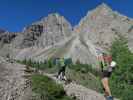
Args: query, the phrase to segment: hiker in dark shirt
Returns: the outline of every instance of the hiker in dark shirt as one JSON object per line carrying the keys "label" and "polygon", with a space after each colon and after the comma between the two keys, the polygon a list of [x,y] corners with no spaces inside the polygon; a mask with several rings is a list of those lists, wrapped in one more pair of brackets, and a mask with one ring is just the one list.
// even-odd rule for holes
{"label": "hiker in dark shirt", "polygon": [[66,80],[65,72],[66,70],[66,66],[64,58],[60,58],[59,60],[59,64],[60,68],[58,74],[58,79],[63,80],[67,81]]}

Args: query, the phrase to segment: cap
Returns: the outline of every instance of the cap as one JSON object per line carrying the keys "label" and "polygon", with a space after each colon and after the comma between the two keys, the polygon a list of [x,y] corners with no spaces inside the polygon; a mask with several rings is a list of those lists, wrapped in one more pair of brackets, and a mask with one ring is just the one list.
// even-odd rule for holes
{"label": "cap", "polygon": [[110,66],[113,67],[117,66],[116,65],[116,62],[115,61],[111,61],[111,62]]}

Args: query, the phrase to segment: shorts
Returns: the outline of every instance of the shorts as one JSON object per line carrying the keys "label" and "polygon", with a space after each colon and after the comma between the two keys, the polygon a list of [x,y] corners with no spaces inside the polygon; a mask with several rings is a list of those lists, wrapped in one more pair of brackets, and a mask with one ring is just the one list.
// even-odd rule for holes
{"label": "shorts", "polygon": [[58,73],[59,76],[62,72],[63,77],[64,75],[65,77],[65,66],[62,66]]}
{"label": "shorts", "polygon": [[103,70],[102,74],[102,78],[106,78],[105,77],[109,78],[111,76],[112,72],[108,72],[107,70]]}

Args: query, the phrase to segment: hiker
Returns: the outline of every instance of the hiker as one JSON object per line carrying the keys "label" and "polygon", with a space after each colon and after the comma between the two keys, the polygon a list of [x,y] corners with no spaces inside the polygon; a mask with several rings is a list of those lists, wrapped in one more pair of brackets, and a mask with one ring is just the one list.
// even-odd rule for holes
{"label": "hiker", "polygon": [[57,78],[61,80],[67,81],[65,80],[67,80],[65,74],[66,67],[65,60],[64,58],[60,58],[59,61],[59,65],[60,67]]}
{"label": "hiker", "polygon": [[113,97],[112,97],[109,85],[109,79],[112,73],[112,72],[116,65],[116,62],[114,61],[112,61],[112,57],[110,56],[106,56],[108,55],[103,54],[103,58],[102,58],[100,63],[101,65],[102,71],[101,69],[102,75],[102,79],[101,79],[105,94],[106,99],[109,100],[113,100]]}

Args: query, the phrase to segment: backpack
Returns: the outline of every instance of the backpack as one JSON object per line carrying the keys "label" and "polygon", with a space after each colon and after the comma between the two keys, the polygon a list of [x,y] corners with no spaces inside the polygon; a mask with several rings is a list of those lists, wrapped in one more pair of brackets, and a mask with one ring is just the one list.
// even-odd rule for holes
{"label": "backpack", "polygon": [[65,66],[65,61],[62,57],[59,61],[60,65],[61,66]]}

